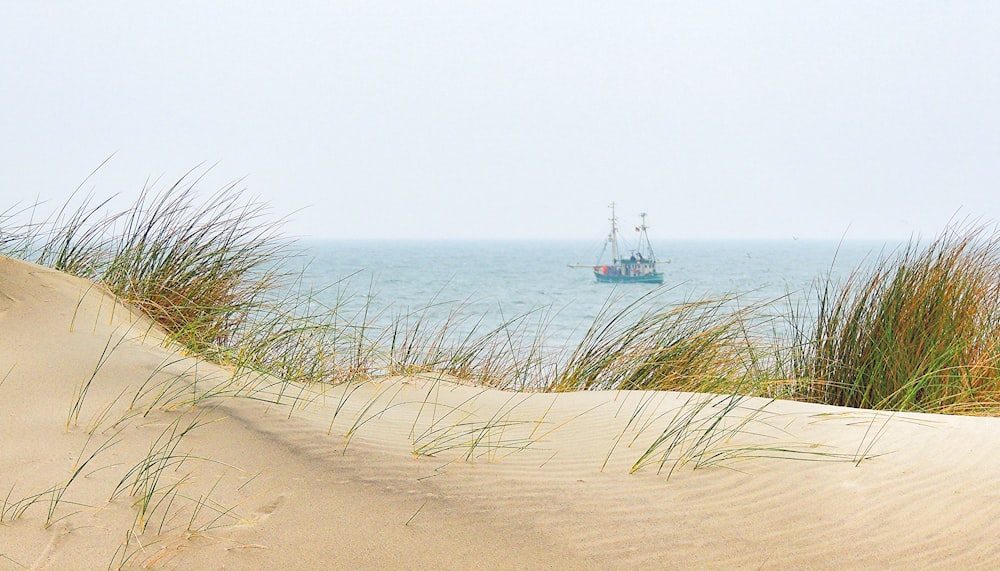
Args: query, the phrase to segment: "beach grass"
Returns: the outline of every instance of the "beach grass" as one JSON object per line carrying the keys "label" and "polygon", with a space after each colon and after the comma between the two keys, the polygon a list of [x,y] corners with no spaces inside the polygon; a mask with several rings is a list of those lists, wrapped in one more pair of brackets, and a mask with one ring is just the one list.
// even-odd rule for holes
{"label": "beach grass", "polygon": [[995,228],[984,226],[960,226],[949,228],[925,248],[915,239],[900,251],[884,257],[867,269],[858,269],[842,283],[835,284],[828,280],[818,289],[817,311],[804,328],[796,368],[798,396],[804,400],[859,408],[970,414],[996,414],[1000,409],[1000,239]]}
{"label": "beach grass", "polygon": [[[100,282],[127,303],[149,316],[189,353],[243,372],[266,373],[284,381],[337,384],[393,375],[433,374],[481,386],[521,391],[664,390],[786,398],[863,408],[994,415],[1000,408],[1000,266],[997,230],[987,226],[950,228],[924,248],[916,239],[902,250],[856,270],[843,283],[819,279],[814,305],[786,314],[798,335],[787,342],[765,334],[774,304],[743,305],[738,294],[671,305],[660,300],[665,289],[655,289],[624,306],[611,297],[576,345],[554,352],[544,344],[549,311],[542,309],[503,318],[498,326],[484,327],[484,318],[469,314],[466,303],[434,300],[386,319],[372,308],[373,290],[357,309],[339,290],[333,307],[324,305],[289,268],[299,254],[265,205],[248,197],[236,182],[203,197],[197,190],[200,175],[194,170],[161,190],[145,187],[134,204],[116,213],[89,195],[45,218],[34,214],[39,204],[0,212],[0,246],[3,252]],[[449,310],[443,319],[430,316],[442,306]],[[67,422],[77,422],[78,409]]]}
{"label": "beach grass", "polygon": [[546,388],[553,391],[609,389],[614,390],[666,390],[727,393],[738,387],[749,388],[751,379],[762,380],[762,361],[755,357],[758,345],[750,334],[755,316],[754,308],[739,308],[736,296],[693,301],[671,306],[657,303],[657,298],[666,290],[656,289],[621,308],[610,302],[602,309],[580,342]]}

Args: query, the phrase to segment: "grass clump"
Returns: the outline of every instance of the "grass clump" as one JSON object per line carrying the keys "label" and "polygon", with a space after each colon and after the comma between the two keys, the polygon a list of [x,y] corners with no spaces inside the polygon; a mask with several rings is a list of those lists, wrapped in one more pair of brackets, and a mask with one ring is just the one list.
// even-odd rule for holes
{"label": "grass clump", "polygon": [[498,309],[503,322],[493,326],[484,326],[487,315],[480,315],[475,321],[467,311],[467,302],[452,305],[446,316],[436,319],[430,316],[431,310],[447,303],[437,302],[412,311],[400,314],[373,341],[376,346],[385,345],[387,360],[382,370],[391,375],[438,374],[469,381],[477,385],[512,390],[522,390],[540,387],[546,373],[551,371],[544,345],[546,326],[552,315],[544,310],[534,310],[505,319],[502,309]]}
{"label": "grass clump", "polygon": [[315,302],[310,293],[295,288],[295,275],[288,272],[289,260],[296,256],[291,242],[279,233],[281,222],[268,219],[268,209],[260,202],[247,198],[235,182],[202,199],[196,189],[199,178],[193,170],[160,191],[146,186],[132,205],[120,211],[109,211],[110,199],[97,204],[89,195],[72,208],[68,202],[56,214],[40,222],[17,222],[28,209],[0,214],[3,252],[46,266],[100,282],[121,299],[150,317],[191,353],[215,362],[271,373],[294,380],[324,380],[333,374],[325,353],[342,346],[333,310]]}
{"label": "grass clump", "polygon": [[572,354],[547,388],[554,391],[606,389],[625,390],[667,390],[727,393],[740,387],[756,394],[764,392],[766,367],[751,333],[755,319],[754,308],[738,308],[736,298],[705,299],[665,308],[654,300],[665,290],[654,290],[621,309],[607,303]]}
{"label": "grass clump", "polygon": [[796,360],[797,394],[805,400],[852,407],[927,412],[995,414],[1000,408],[1000,236],[984,227],[949,229],[924,249],[914,240],[894,257],[879,262],[869,271],[856,270],[842,285],[836,286],[829,279],[820,291],[814,326],[803,335],[803,351]]}
{"label": "grass clump", "polygon": [[203,203],[195,203],[192,186],[174,186],[158,193],[143,192],[134,207],[121,221],[123,227],[112,242],[111,261],[103,270],[99,279],[120,297],[139,308],[169,330],[186,346],[200,353],[231,343],[244,325],[250,310],[260,305],[262,298],[281,276],[272,265],[283,253],[284,242],[276,238],[274,224],[260,221],[265,209],[260,204],[245,201],[232,185],[212,195]]}

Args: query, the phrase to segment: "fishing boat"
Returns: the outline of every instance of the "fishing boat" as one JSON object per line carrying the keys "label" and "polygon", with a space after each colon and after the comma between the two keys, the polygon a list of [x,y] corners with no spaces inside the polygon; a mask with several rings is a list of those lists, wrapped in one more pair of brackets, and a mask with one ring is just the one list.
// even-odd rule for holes
{"label": "fishing boat", "polygon": [[638,234],[638,246],[633,250],[628,251],[628,255],[623,255],[619,248],[620,236],[620,231],[615,211],[615,205],[613,202],[610,206],[612,212],[610,220],[611,224],[611,231],[606,240],[599,260],[604,257],[609,244],[611,248],[611,263],[592,266],[597,283],[630,283],[663,284],[663,273],[656,271],[656,259],[649,240],[645,220],[647,213],[640,213],[641,223],[635,229]]}

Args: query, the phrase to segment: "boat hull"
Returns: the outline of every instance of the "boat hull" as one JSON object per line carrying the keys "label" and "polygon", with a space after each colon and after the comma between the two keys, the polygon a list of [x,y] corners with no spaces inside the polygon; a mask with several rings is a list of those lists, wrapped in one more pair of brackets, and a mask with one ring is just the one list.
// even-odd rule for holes
{"label": "boat hull", "polygon": [[598,283],[613,283],[611,284],[626,283],[663,284],[663,273],[653,273],[641,275],[618,275],[602,274],[599,270],[595,270],[594,274]]}

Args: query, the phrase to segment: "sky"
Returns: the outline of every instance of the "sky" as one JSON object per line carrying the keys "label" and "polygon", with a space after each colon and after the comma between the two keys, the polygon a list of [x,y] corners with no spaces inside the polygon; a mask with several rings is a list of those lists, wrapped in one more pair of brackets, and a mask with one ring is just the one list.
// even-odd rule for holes
{"label": "sky", "polygon": [[1000,2],[853,1],[545,2],[3,2],[0,9],[0,210],[38,201],[60,206],[82,184],[82,191],[128,203],[146,185],[161,187],[197,167],[205,195],[237,179],[248,195],[267,203],[291,235],[320,238],[603,238],[612,201],[626,226],[646,211],[653,239],[878,239],[936,235],[952,222],[969,218],[991,223],[1000,217]]}

